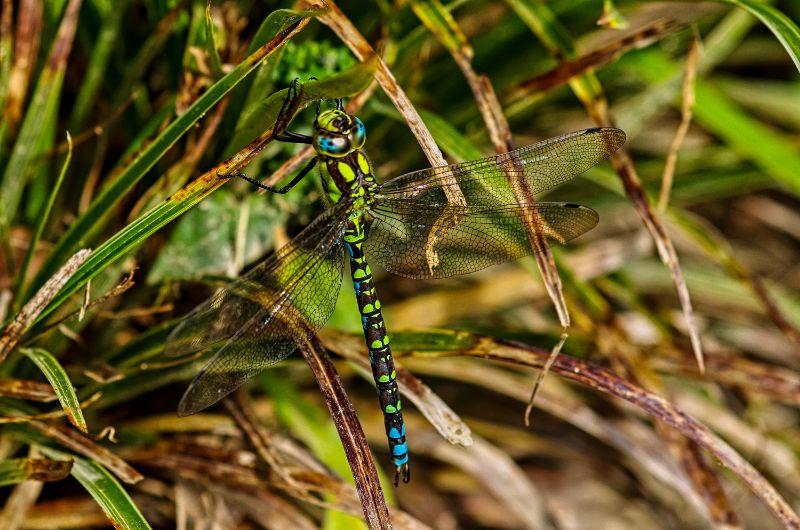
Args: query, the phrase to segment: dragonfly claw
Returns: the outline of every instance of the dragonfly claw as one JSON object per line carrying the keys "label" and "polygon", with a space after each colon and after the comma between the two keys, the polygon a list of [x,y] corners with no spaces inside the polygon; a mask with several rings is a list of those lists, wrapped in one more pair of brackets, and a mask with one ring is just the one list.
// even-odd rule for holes
{"label": "dragonfly claw", "polygon": [[410,467],[408,463],[406,463],[395,467],[395,473],[394,484],[397,488],[402,476],[402,482],[407,484],[410,480]]}

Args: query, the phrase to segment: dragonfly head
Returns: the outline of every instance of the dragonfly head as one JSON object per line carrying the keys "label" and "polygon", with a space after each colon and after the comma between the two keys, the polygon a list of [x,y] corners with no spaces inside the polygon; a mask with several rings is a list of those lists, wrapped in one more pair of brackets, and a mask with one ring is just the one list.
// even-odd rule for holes
{"label": "dragonfly head", "polygon": [[313,145],[318,154],[325,156],[339,158],[363,147],[366,138],[365,127],[361,120],[339,108],[322,111],[317,117],[315,121],[316,130],[313,141]]}

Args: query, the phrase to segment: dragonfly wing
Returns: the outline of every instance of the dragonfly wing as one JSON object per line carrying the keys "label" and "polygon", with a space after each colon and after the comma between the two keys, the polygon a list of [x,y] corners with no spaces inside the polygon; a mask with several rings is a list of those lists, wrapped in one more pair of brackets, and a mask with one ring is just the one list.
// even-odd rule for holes
{"label": "dragonfly wing", "polygon": [[509,181],[524,184],[524,188],[533,195],[538,195],[567,181],[584,172],[609,156],[625,143],[625,133],[619,129],[607,127],[582,130],[553,138],[503,154],[464,163],[426,169],[405,174],[384,182],[379,188],[378,194],[388,197],[420,198],[432,204],[446,200],[448,188],[458,188],[466,199],[467,203],[485,206],[518,202]]}
{"label": "dragonfly wing", "polygon": [[196,352],[216,352],[192,383],[181,401],[179,412],[183,415],[199,411],[213,404],[237,388],[249,377],[285,358],[295,349],[298,342],[324,325],[333,312],[341,283],[343,270],[343,249],[341,241],[345,223],[343,208],[333,208],[323,214],[287,245],[243,276],[219,291],[190,314],[171,334],[167,341],[166,355],[183,356]]}
{"label": "dragonfly wing", "polygon": [[369,255],[393,274],[419,279],[441,278],[470,273],[498,263],[517,259],[535,252],[528,239],[528,227],[532,225],[542,234],[560,243],[564,243],[592,229],[598,222],[597,213],[590,208],[571,203],[540,202],[491,207],[458,206],[445,203],[434,205],[415,199],[395,199],[384,201],[372,207],[373,221],[367,241]]}

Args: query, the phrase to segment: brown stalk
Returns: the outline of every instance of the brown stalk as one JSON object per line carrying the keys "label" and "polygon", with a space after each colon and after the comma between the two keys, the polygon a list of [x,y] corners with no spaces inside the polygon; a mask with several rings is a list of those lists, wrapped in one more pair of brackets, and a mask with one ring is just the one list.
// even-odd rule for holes
{"label": "brown stalk", "polygon": [[88,258],[91,250],[83,249],[74,254],[40,289],[25,305],[3,331],[0,335],[0,364],[4,361],[8,355],[17,345],[24,334],[40,314],[84,261]]}
{"label": "brown stalk", "polygon": [[[760,497],[787,528],[800,529],[800,519],[791,507],[772,485],[745,459],[729,445],[705,426],[664,399],[616,375],[605,368],[571,357],[563,355],[554,362],[553,371],[569,380],[626,401],[675,429],[711,453],[740,477],[756,495]],[[536,367],[543,366],[549,355],[548,351],[516,343],[480,338],[471,348],[455,352],[459,354]]]}
{"label": "brown stalk", "polygon": [[0,378],[0,396],[11,397],[19,399],[42,402],[51,402],[57,399],[52,387],[49,384],[36,381],[16,379]]}
{"label": "brown stalk", "polygon": [[623,37],[611,43],[596,49],[576,58],[563,61],[557,66],[545,73],[521,82],[511,89],[506,101],[510,103],[526,97],[531,97],[538,93],[546,92],[567,84],[572,78],[586,74],[595,69],[617,60],[623,54],[633,49],[640,49],[650,46],[665,36],[673,33],[682,27],[674,21],[669,19],[660,19],[629,35]]}
{"label": "brown stalk", "polygon": [[13,134],[22,116],[22,111],[32,74],[36,66],[43,21],[43,2],[39,0],[20,0],[18,7],[17,25],[15,39],[14,60],[10,74],[6,105],[3,115],[10,129],[8,132]]}
{"label": "brown stalk", "polygon": [[[449,443],[466,447],[472,445],[472,437],[470,429],[456,413],[437,395],[426,385],[407,370],[397,363],[395,363],[398,384],[400,392],[407,397],[431,424]],[[372,379],[370,366],[363,345],[358,349],[341,348],[336,350],[337,354],[356,364],[364,375],[370,380]],[[319,334],[325,344],[336,340],[336,335],[324,331]]]}
{"label": "brown stalk", "polygon": [[344,389],[340,378],[318,338],[314,336],[299,348],[310,367],[322,392],[342,442],[355,482],[357,491],[368,527],[375,530],[392,528],[391,522],[371,453],[356,413]]}
{"label": "brown stalk", "polygon": [[670,144],[664,167],[658,205],[658,210],[663,213],[667,207],[674,178],[674,174],[679,150],[688,132],[692,119],[692,112],[695,102],[694,88],[699,60],[702,48],[699,36],[696,32],[687,56],[682,93],[681,121],[673,139]]}

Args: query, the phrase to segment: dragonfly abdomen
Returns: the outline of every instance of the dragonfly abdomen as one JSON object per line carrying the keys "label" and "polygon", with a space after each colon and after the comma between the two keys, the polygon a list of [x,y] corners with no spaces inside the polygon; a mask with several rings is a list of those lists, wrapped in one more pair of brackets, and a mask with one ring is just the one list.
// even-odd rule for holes
{"label": "dragonfly abdomen", "polygon": [[409,477],[408,452],[405,436],[406,432],[401,410],[401,403],[396,380],[396,373],[388,337],[382,315],[381,304],[376,292],[371,271],[364,252],[364,228],[362,216],[351,218],[348,222],[344,238],[350,261],[352,278],[374,379],[384,420],[385,428],[394,465],[396,470],[395,483],[401,478],[407,482]]}

